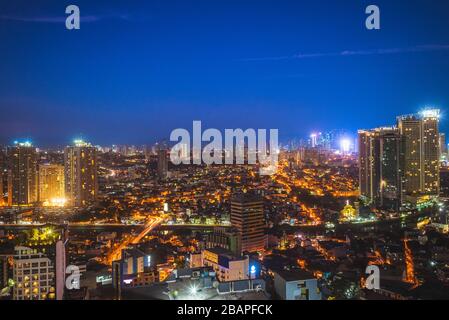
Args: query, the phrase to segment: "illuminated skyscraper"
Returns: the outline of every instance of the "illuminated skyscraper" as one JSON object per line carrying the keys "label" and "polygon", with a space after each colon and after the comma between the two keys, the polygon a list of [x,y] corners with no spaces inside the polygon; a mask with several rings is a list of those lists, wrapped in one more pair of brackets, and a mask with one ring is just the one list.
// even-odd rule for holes
{"label": "illuminated skyscraper", "polygon": [[75,145],[66,147],[64,156],[65,160],[65,195],[71,205],[78,206],[83,206],[96,201],[98,194],[97,165],[97,149],[90,144],[80,140],[76,140]]}
{"label": "illuminated skyscraper", "polygon": [[405,138],[404,147],[404,193],[412,195],[416,195],[420,193],[422,189],[422,155],[422,129],[421,120],[413,115],[411,116],[403,116],[398,118],[398,126],[400,133]]}
{"label": "illuminated skyscraper", "polygon": [[440,140],[438,127],[439,121],[439,110],[425,110],[418,115],[408,116],[403,116],[398,118],[398,126],[400,133],[404,138],[404,193],[411,196],[426,195],[438,195],[439,191],[439,170]]}
{"label": "illuminated skyscraper", "polygon": [[64,204],[65,193],[64,174],[64,166],[57,164],[43,164],[39,166],[39,201],[45,203],[49,205],[60,205]]}
{"label": "illuminated skyscraper", "polygon": [[372,202],[377,194],[378,186],[377,171],[375,170],[377,166],[375,162],[376,157],[373,156],[374,150],[374,140],[375,132],[368,130],[359,130],[358,134],[359,136],[359,183],[360,195],[365,197],[368,201]]}
{"label": "illuminated skyscraper", "polygon": [[438,195],[440,183],[439,177],[440,161],[440,148],[439,141],[440,143],[439,128],[439,110],[426,110],[421,113],[423,130],[422,146],[423,152],[423,183],[424,187],[422,193],[427,194]]}
{"label": "illuminated skyscraper", "polygon": [[391,128],[379,128],[371,130],[359,130],[359,176],[360,194],[373,203],[382,206],[393,204],[406,199],[413,202],[420,196],[438,195],[440,187],[439,167],[440,163],[440,136],[438,130],[439,110],[426,110],[417,115],[410,115],[398,117],[398,126]]}
{"label": "illuminated skyscraper", "polygon": [[402,200],[402,158],[403,160],[402,150],[403,140],[397,128],[382,128],[378,130],[379,150],[379,177],[380,179],[379,184],[380,188],[379,193],[379,199],[378,204],[381,206],[386,206],[394,208],[398,208]]}
{"label": "illuminated skyscraper", "polygon": [[402,160],[402,139],[397,128],[386,127],[384,128],[378,128],[371,130],[359,130],[359,180],[360,194],[365,197],[368,201],[374,203],[379,206],[384,206],[397,207],[401,200],[402,170],[401,166]]}
{"label": "illuminated skyscraper", "polygon": [[267,237],[265,231],[266,226],[264,212],[263,198],[256,194],[240,193],[232,197],[231,204],[231,215],[230,217],[232,226],[236,228],[240,234],[241,238],[241,248],[242,252],[252,252],[264,250],[266,245]]}
{"label": "illuminated skyscraper", "polygon": [[8,205],[26,205],[34,203],[38,200],[37,177],[37,153],[35,148],[28,141],[23,143],[15,143],[15,145],[7,148],[8,176]]}

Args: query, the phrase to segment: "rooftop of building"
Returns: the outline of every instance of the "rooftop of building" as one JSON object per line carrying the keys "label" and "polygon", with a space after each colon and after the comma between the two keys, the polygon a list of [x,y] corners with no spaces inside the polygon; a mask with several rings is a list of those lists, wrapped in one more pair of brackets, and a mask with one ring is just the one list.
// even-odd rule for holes
{"label": "rooftop of building", "polygon": [[209,248],[204,250],[219,255],[232,255],[232,252],[224,248],[220,247],[216,247],[212,248]]}
{"label": "rooftop of building", "polygon": [[306,280],[315,279],[315,277],[310,272],[300,269],[296,269],[294,270],[278,270],[274,272],[278,274],[278,275],[286,281],[291,281]]}
{"label": "rooftop of building", "polygon": [[122,257],[128,258],[131,257],[145,257],[146,255],[144,252],[136,248],[127,248],[122,250]]}
{"label": "rooftop of building", "polygon": [[85,141],[81,139],[76,139],[73,141],[73,145],[77,147],[90,147],[92,146],[91,143]]}
{"label": "rooftop of building", "polygon": [[241,192],[243,193],[238,193],[233,195],[231,201],[235,203],[244,203],[259,202],[263,201],[263,200],[262,196],[254,192],[249,192],[245,193]]}
{"label": "rooftop of building", "polygon": [[222,266],[229,268],[229,262],[235,261],[239,261],[247,259],[249,257],[243,256],[236,256],[235,254],[228,250],[220,247],[214,247],[216,248],[205,249],[205,251],[208,251],[217,255],[218,255],[218,263]]}
{"label": "rooftop of building", "polygon": [[181,278],[193,278],[191,277],[197,278],[198,273],[200,277],[205,277],[209,276],[211,277],[215,277],[215,273],[211,267],[197,267],[195,268],[179,268],[174,270],[168,277],[165,281],[167,282],[171,282],[176,281]]}
{"label": "rooftop of building", "polygon": [[381,279],[380,286],[381,290],[392,292],[392,293],[400,295],[405,298],[410,298],[412,297],[411,290],[413,289],[414,285],[400,280]]}

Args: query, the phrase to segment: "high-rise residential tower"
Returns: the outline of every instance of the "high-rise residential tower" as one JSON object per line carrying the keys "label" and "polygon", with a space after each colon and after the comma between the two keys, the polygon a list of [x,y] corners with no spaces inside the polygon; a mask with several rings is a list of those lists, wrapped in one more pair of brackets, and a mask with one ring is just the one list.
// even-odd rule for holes
{"label": "high-rise residential tower", "polygon": [[359,130],[358,132],[359,140],[358,138],[359,148],[359,183],[360,195],[370,200],[374,198],[376,188],[375,181],[378,181],[374,178],[375,173],[371,153],[372,155],[372,138],[375,134],[369,130]]}
{"label": "high-rise residential tower", "polygon": [[398,207],[401,200],[402,172],[401,164],[402,162],[402,139],[397,128],[391,127],[384,127],[371,130],[359,130],[359,162],[360,168],[359,172],[360,194],[377,205],[381,206]]}
{"label": "high-rise residential tower", "polygon": [[400,133],[404,138],[404,193],[412,195],[419,195],[422,189],[422,155],[422,129],[421,120],[413,114],[409,116],[403,116],[398,118],[398,126]]}
{"label": "high-rise residential tower", "polygon": [[402,148],[403,140],[396,128],[381,128],[379,132],[380,178],[380,191],[379,204],[382,206],[386,206],[398,208],[402,200],[402,158],[403,160]]}
{"label": "high-rise residential tower", "polygon": [[400,134],[404,137],[404,144],[403,148],[404,156],[404,193],[411,196],[426,195],[439,195],[439,169],[440,165],[439,160],[440,153],[439,120],[439,110],[425,110],[418,115],[408,116],[402,116],[398,118],[398,126]]}
{"label": "high-rise residential tower", "polygon": [[423,130],[422,144],[423,154],[423,194],[439,195],[440,180],[439,178],[440,162],[440,151],[439,118],[439,110],[426,110],[421,113]]}
{"label": "high-rise residential tower", "polygon": [[57,205],[65,203],[65,195],[64,172],[64,166],[59,164],[40,164],[39,167],[39,201],[45,203],[49,205]]}
{"label": "high-rise residential tower", "polygon": [[66,147],[64,155],[65,165],[65,196],[70,204],[74,206],[82,206],[87,205],[96,201],[98,195],[97,162],[97,150],[92,145],[81,140],[76,140],[74,145]]}
{"label": "high-rise residential tower", "polygon": [[15,145],[7,148],[8,187],[8,205],[28,205],[38,201],[37,174],[37,153],[35,148],[28,142],[23,143],[15,143]]}
{"label": "high-rise residential tower", "polygon": [[438,196],[440,189],[440,178],[439,174],[440,162],[441,137],[438,130],[439,118],[439,110],[432,110],[428,109],[416,115],[401,116],[397,118],[397,127],[383,128],[368,130],[359,130],[359,180],[360,194],[370,202],[382,206],[405,201],[415,202],[422,196]]}

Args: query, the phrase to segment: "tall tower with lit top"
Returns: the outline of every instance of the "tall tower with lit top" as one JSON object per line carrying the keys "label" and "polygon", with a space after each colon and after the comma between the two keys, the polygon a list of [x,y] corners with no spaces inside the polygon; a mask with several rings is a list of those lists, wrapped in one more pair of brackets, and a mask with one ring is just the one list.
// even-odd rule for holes
{"label": "tall tower with lit top", "polygon": [[36,150],[30,142],[26,141],[27,142],[15,142],[13,146],[7,148],[8,185],[8,205],[28,205],[38,201],[37,174],[37,154]]}
{"label": "tall tower with lit top", "polygon": [[439,123],[440,111],[437,109],[426,109],[417,115],[405,116],[398,117],[398,126],[400,133],[404,138],[404,144],[403,148],[404,156],[404,192],[408,195],[416,196],[421,195],[438,195],[440,182],[439,179],[439,169],[440,165],[439,160],[440,153],[439,132]]}
{"label": "tall tower with lit top", "polygon": [[65,195],[68,199],[69,204],[76,206],[84,206],[92,203],[96,201],[98,195],[97,162],[97,150],[89,143],[85,142],[82,140],[75,140],[73,146],[69,146],[65,148],[64,156],[65,164]]}

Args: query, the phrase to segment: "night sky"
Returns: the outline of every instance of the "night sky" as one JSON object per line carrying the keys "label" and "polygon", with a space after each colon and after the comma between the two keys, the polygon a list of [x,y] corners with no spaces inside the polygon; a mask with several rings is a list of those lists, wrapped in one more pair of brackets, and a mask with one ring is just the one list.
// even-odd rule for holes
{"label": "night sky", "polygon": [[[306,136],[313,130],[347,129],[354,132],[358,129],[393,124],[397,115],[413,113],[426,105],[434,105],[443,109],[442,130],[449,129],[449,1],[443,0],[378,0],[236,1],[226,0],[96,1],[0,0],[0,143],[8,144],[17,139],[30,139],[38,146],[64,145],[77,137],[83,137],[95,144],[144,144],[168,137],[173,129],[180,127],[191,130],[192,120],[202,120],[204,128],[278,128],[281,139]],[[381,31],[368,31],[365,27],[365,7],[376,3],[381,9]],[[79,5],[81,12],[81,30],[69,30],[65,28],[65,7],[70,4]]]}

